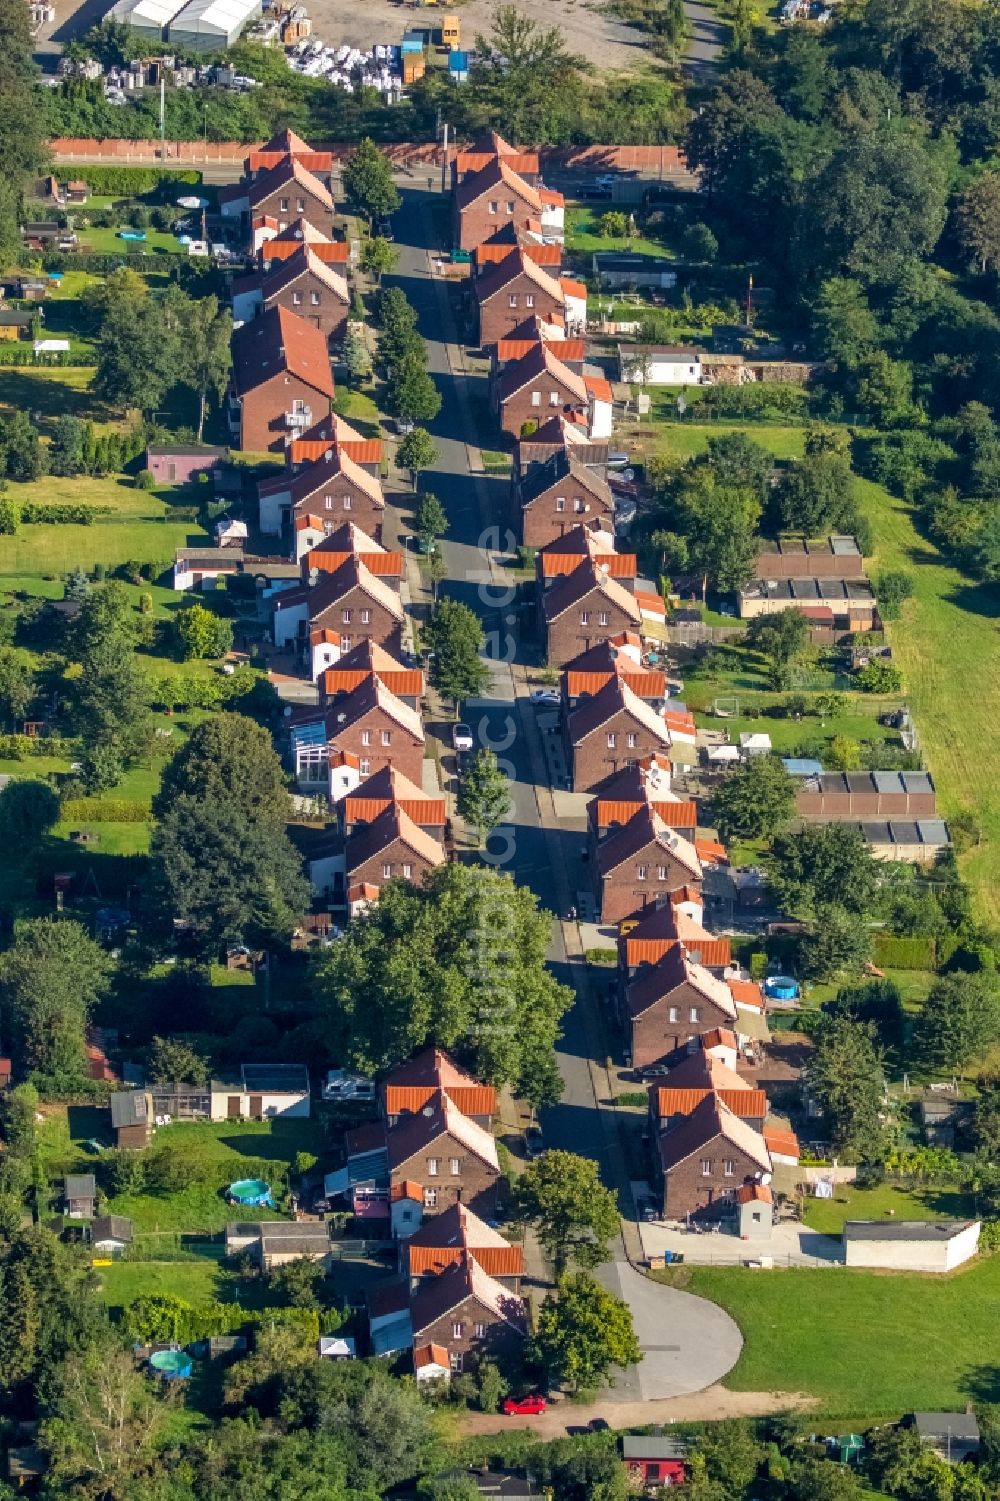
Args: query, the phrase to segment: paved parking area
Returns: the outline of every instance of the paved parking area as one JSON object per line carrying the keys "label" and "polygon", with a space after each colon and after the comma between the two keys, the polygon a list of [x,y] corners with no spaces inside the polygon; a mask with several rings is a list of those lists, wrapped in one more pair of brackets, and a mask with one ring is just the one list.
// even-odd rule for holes
{"label": "paved parking area", "polygon": [[645,1257],[663,1256],[666,1252],[682,1255],[686,1263],[738,1266],[762,1257],[772,1257],[775,1266],[814,1266],[844,1264],[841,1240],[822,1235],[795,1221],[783,1221],[772,1228],[771,1235],[765,1240],[750,1242],[740,1240],[738,1236],[722,1231],[693,1232],[656,1223],[640,1223],[640,1236]]}

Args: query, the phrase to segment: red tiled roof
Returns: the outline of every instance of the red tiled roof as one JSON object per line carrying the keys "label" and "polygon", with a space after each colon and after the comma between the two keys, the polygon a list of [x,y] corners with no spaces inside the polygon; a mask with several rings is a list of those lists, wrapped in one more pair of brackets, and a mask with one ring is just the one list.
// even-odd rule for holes
{"label": "red tiled roof", "polygon": [[634,672],[624,671],[566,672],[566,692],[569,697],[574,698],[584,694],[595,695],[617,676],[640,698],[662,698],[665,694],[665,682],[663,673],[648,673],[637,668]]}
{"label": "red tiled roof", "polygon": [[746,1119],[765,1119],[768,1109],[767,1093],[760,1089],[722,1089],[715,1091],[708,1087],[702,1088],[693,1087],[679,1088],[666,1085],[656,1089],[656,1112],[661,1118],[683,1114],[690,1114],[708,1096],[714,1093],[737,1115]]}
{"label": "red tiled roof", "polygon": [[799,1157],[800,1149],[798,1140],[794,1132],[789,1129],[766,1128],[763,1134],[769,1151],[774,1155]]}
{"label": "red tiled roof", "polygon": [[326,338],[323,333],[287,309],[277,306],[236,330],[232,339],[233,367],[234,380],[238,394],[243,395],[284,371],[297,377],[315,390],[332,399],[335,391]]}
{"label": "red tiled roof", "polygon": [[727,983],[735,1001],[747,1005],[758,1007],[763,1006],[763,996],[760,986],[754,982],[728,978]]}
{"label": "red tiled roof", "polygon": [[708,863],[725,863],[728,859],[728,854],[725,846],[716,841],[704,840],[695,840],[696,851],[703,862]]}
{"label": "red tiled roof", "polygon": [[[526,255],[538,265],[560,268],[564,249],[559,245],[534,244],[526,241],[521,247]],[[476,265],[480,266],[497,264],[517,248],[517,244],[485,243],[476,247],[475,252]]]}
{"label": "red tiled roof", "polygon": [[435,1365],[446,1370],[450,1369],[449,1353],[446,1347],[433,1343],[415,1347],[413,1354],[413,1361],[415,1369],[422,1369],[430,1365]]}
{"label": "red tiled roof", "polygon": [[771,1204],[774,1200],[770,1187],[756,1183],[741,1185],[737,1192],[737,1202],[741,1204],[758,1201]]}
{"label": "red tiled roof", "polygon": [[[538,554],[542,578],[555,578],[571,572],[580,564],[580,552],[554,552],[546,551]],[[635,554],[601,553],[597,555],[602,566],[607,566],[609,575],[614,578],[634,578],[637,573],[637,560]]]}
{"label": "red tiled roof", "polygon": [[560,278],[560,285],[565,296],[570,296],[581,299],[586,300],[587,295],[587,291],[585,283],[576,279]]}
{"label": "red tiled roof", "polygon": [[[697,826],[698,808],[695,801],[662,802],[653,797],[650,801],[655,812],[668,827],[680,829],[693,829]],[[596,806],[595,813],[597,828],[604,828],[629,822],[646,804],[638,801],[605,800],[599,797],[595,800]]]}
{"label": "red tiled roof", "polygon": [[[381,440],[377,439],[364,439],[359,441],[347,441],[337,446],[358,465],[369,465],[381,463],[383,450]],[[293,439],[289,452],[292,464],[298,464],[320,460],[332,446],[331,440]]]}
{"label": "red tiled roof", "polygon": [[[385,1088],[385,1108],[388,1114],[393,1115],[404,1113],[416,1114],[442,1092],[439,1086],[410,1086],[389,1084]],[[446,1092],[456,1107],[463,1115],[472,1116],[494,1115],[496,1108],[496,1091],[492,1086],[476,1084],[470,1086],[464,1085],[454,1085],[447,1088]]]}

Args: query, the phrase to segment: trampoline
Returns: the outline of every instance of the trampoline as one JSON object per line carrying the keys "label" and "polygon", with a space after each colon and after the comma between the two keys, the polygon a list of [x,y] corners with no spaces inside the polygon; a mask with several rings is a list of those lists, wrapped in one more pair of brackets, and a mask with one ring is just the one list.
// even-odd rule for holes
{"label": "trampoline", "polygon": [[178,1380],[190,1377],[192,1370],[192,1358],[182,1350],[161,1350],[153,1353],[149,1359],[150,1368],[166,1380]]}
{"label": "trampoline", "polygon": [[776,999],[788,1000],[795,999],[799,994],[799,985],[792,977],[781,975],[775,975],[766,979],[764,986],[765,993],[770,997]]}
{"label": "trampoline", "polygon": [[270,1185],[264,1181],[259,1179],[238,1180],[230,1184],[227,1195],[231,1202],[248,1207],[271,1206],[272,1202]]}

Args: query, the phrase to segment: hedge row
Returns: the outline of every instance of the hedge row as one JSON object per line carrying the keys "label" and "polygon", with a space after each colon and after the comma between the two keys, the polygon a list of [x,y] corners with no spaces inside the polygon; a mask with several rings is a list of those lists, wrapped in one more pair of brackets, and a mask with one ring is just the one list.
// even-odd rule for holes
{"label": "hedge row", "polygon": [[[123,265],[140,272],[168,272],[182,260],[179,256],[165,253],[147,252],[128,252],[124,251],[103,254],[53,251],[42,254],[41,265],[44,272],[74,270],[88,272],[98,275],[107,275]],[[34,269],[40,260],[37,252],[24,251],[18,254],[17,265],[25,269]]]}
{"label": "hedge row", "polygon": [[12,759],[23,759],[27,757],[41,757],[68,758],[77,752],[77,743],[72,740],[56,736],[31,736],[6,734],[0,736],[0,757]]}
{"label": "hedge row", "polygon": [[149,806],[139,801],[120,798],[80,797],[66,800],[61,809],[61,819],[65,822],[120,823],[146,823],[151,817]]}
{"label": "hedge row", "polygon": [[904,970],[934,970],[937,964],[937,948],[934,938],[929,936],[899,937],[883,932],[875,933],[873,944],[873,958],[876,966]]}
{"label": "hedge row", "polygon": [[80,503],[61,504],[55,503],[27,502],[21,507],[21,521],[27,524],[41,523],[55,525],[64,524],[91,525],[96,517],[114,514],[112,508],[104,506],[96,506]]}
{"label": "hedge row", "polygon": [[153,191],[163,182],[190,185],[201,185],[202,173],[196,169],[173,169],[149,167],[111,166],[90,165],[72,168],[74,177],[86,182],[96,195],[106,197],[141,195]]}

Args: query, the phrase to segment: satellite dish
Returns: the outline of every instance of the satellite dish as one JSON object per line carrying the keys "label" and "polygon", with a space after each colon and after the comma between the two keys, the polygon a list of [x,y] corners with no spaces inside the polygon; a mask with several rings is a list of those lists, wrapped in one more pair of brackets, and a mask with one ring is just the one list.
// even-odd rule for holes
{"label": "satellite dish", "polygon": [[762,1172],[759,1176],[759,1180],[762,1186],[768,1186],[772,1180],[772,1174],[769,1172]]}

